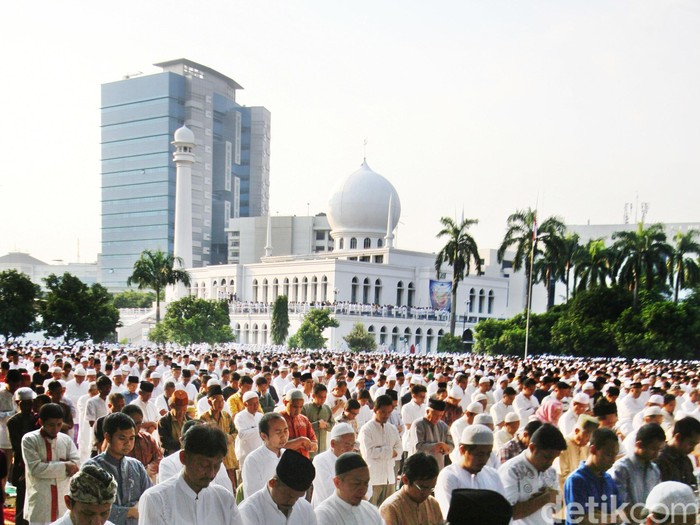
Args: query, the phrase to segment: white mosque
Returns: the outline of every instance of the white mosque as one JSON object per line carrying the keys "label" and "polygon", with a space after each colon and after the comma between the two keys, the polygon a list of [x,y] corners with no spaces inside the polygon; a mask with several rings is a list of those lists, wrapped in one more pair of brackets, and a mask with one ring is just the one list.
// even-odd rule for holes
{"label": "white mosque", "polygon": [[[190,290],[171,290],[169,300],[186,293],[207,299],[226,299],[230,302],[231,321],[238,343],[269,345],[272,305],[278,296],[287,295],[290,306],[290,335],[297,330],[307,311],[323,306],[330,307],[340,327],[327,329],[328,348],[343,348],[343,339],[357,322],[362,322],[381,348],[430,352],[436,349],[440,337],[449,331],[449,314],[443,305],[450,291],[451,268],[445,265],[439,277],[435,271],[435,254],[398,249],[394,245],[394,232],[401,215],[400,197],[390,181],[373,171],[365,160],[358,170],[343,178],[329,196],[326,217],[265,217],[232,219],[229,231],[229,255],[254,250],[264,224],[265,247],[254,261],[188,269],[191,277]],[[481,275],[468,275],[460,284],[455,307],[458,316],[456,334],[462,333],[463,340],[472,342],[472,329],[479,320],[490,318],[507,318],[522,310],[525,283],[522,274],[513,272],[508,263],[497,264],[494,249],[481,254],[484,260]],[[186,127],[175,133],[177,180],[175,255],[191,262],[191,234],[179,225],[191,223],[191,204],[179,186],[187,187],[194,144]]]}

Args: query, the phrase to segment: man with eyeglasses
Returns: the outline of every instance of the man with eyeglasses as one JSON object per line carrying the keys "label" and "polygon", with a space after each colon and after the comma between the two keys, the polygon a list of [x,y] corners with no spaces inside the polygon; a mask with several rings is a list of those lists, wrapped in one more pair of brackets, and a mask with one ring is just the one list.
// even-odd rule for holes
{"label": "man with eyeglasses", "polygon": [[379,509],[381,515],[386,525],[440,525],[444,523],[439,503],[433,495],[437,481],[439,470],[438,461],[433,457],[422,452],[418,452],[408,457],[404,465],[402,480],[403,485],[401,489],[385,500]]}

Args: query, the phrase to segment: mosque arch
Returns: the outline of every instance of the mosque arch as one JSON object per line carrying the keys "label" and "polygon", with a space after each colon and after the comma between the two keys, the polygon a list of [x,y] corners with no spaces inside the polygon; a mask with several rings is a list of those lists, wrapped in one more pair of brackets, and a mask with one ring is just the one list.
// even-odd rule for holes
{"label": "mosque arch", "polygon": [[396,292],[396,301],[395,305],[398,306],[402,306],[403,302],[404,285],[402,280],[397,283]]}
{"label": "mosque arch", "polygon": [[475,290],[474,288],[471,288],[469,292],[469,298],[468,303],[469,301],[468,309],[471,314],[474,311],[476,299],[476,295]]}
{"label": "mosque arch", "polygon": [[487,313],[489,314],[493,314],[495,295],[493,290],[489,290],[488,294],[487,309]]}
{"label": "mosque arch", "polygon": [[294,277],[292,283],[292,291],[291,289],[292,299],[290,299],[294,302],[298,302],[299,286],[299,281],[297,277]]}
{"label": "mosque arch", "polygon": [[435,344],[433,329],[429,328],[426,333],[426,344],[425,349],[426,353],[430,353],[434,348]]}
{"label": "mosque arch", "polygon": [[301,302],[307,302],[308,300],[308,279],[305,275],[302,279],[301,296]]}
{"label": "mosque arch", "polygon": [[415,290],[415,286],[413,282],[408,283],[408,296],[407,305],[409,308],[414,306]]}
{"label": "mosque arch", "polygon": [[399,338],[399,331],[398,327],[395,326],[392,330],[391,337],[392,337],[391,342],[392,348],[393,346],[394,351],[398,350]]}
{"label": "mosque arch", "polygon": [[365,237],[363,243],[363,248],[367,249],[370,248],[371,248],[371,240],[369,237]]}
{"label": "mosque arch", "polygon": [[375,280],[374,297],[374,304],[380,305],[381,303],[382,282],[379,278]]}
{"label": "mosque arch", "polygon": [[320,299],[323,303],[324,302],[328,300],[328,279],[326,275],[323,275],[321,279],[321,295]]}
{"label": "mosque arch", "polygon": [[351,298],[350,302],[353,303],[357,303],[358,294],[359,288],[359,281],[357,277],[356,276],[352,278],[351,285]]}
{"label": "mosque arch", "polygon": [[383,241],[380,237],[378,240],[377,238],[377,248],[382,248],[383,246]]}
{"label": "mosque arch", "polygon": [[367,304],[369,303],[370,293],[371,287],[370,280],[367,276],[363,282],[363,287],[362,302],[363,304]]}
{"label": "mosque arch", "polygon": [[289,278],[285,277],[283,281],[283,295],[287,296],[289,299],[289,291],[290,293],[289,286]]}
{"label": "mosque arch", "polygon": [[386,344],[387,333],[387,329],[385,325],[380,328],[379,337],[379,344],[384,345],[382,344]]}
{"label": "mosque arch", "polygon": [[279,282],[278,278],[274,278],[272,285],[272,300],[276,300],[279,295]]}
{"label": "mosque arch", "polygon": [[484,311],[485,292],[484,289],[480,289],[479,292],[479,296],[478,313],[483,313]]}
{"label": "mosque arch", "polygon": [[266,304],[268,303],[268,280],[265,278],[262,283],[262,302]]}
{"label": "mosque arch", "polygon": [[353,237],[350,240],[350,249],[357,249],[357,238]]}
{"label": "mosque arch", "polygon": [[258,300],[258,282],[255,278],[252,282],[252,300],[255,302],[259,301]]}

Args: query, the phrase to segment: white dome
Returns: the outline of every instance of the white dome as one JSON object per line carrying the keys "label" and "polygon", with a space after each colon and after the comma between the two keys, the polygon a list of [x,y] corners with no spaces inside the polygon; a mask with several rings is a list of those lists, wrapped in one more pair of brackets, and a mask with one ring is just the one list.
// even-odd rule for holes
{"label": "white dome", "polygon": [[174,142],[179,143],[186,143],[195,144],[195,138],[194,134],[187,126],[183,126],[175,131],[174,136]]}
{"label": "white dome", "polygon": [[389,181],[381,175],[371,170],[365,160],[359,169],[340,182],[334,189],[328,202],[328,220],[334,237],[347,234],[352,235],[382,236],[386,235],[390,198],[392,207],[391,222],[392,230],[397,226],[400,217],[401,207],[397,191]]}

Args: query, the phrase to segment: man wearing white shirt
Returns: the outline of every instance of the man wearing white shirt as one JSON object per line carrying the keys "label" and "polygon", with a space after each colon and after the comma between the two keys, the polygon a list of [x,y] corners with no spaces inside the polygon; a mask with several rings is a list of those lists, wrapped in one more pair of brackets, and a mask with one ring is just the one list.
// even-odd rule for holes
{"label": "man wearing white shirt", "polygon": [[573,431],[580,415],[585,413],[589,410],[590,404],[590,399],[588,395],[584,393],[579,393],[574,396],[570,407],[560,418],[558,424],[560,430],[564,436],[570,435]]}
{"label": "man wearing white shirt", "polygon": [[508,386],[502,392],[501,400],[498,401],[491,407],[490,412],[495,424],[498,428],[502,427],[505,421],[505,418],[508,413],[514,413],[515,411],[513,404],[517,393],[512,387]]}
{"label": "man wearing white shirt", "polygon": [[154,388],[153,384],[147,381],[141,381],[139,389],[138,397],[131,402],[131,403],[142,409],[143,419],[141,429],[151,434],[157,427],[157,422],[160,416],[155,405],[151,400],[152,393]]}
{"label": "man wearing white shirt", "polygon": [[259,399],[257,393],[251,390],[245,393],[242,399],[244,404],[244,409],[237,413],[234,419],[234,424],[238,432],[235,441],[235,448],[236,456],[242,469],[246,456],[259,447],[264,445],[259,433],[259,423],[263,414],[258,411],[259,405]]}
{"label": "man wearing white shirt", "polygon": [[[464,429],[473,424],[476,416],[483,413],[483,405],[478,402],[473,402],[468,405],[463,416],[453,422],[450,428],[450,432],[452,437],[453,443],[459,443]],[[450,456],[452,463],[459,463],[460,459],[459,449],[455,448],[450,454]]]}
{"label": "man wearing white shirt", "polygon": [[490,490],[503,493],[503,485],[496,470],[487,465],[490,458],[493,445],[493,433],[487,426],[475,424],[464,429],[459,441],[459,461],[444,468],[438,475],[435,494],[445,519],[449,510],[453,490],[466,488]]}
{"label": "man wearing white shirt", "polygon": [[287,449],[282,455],[277,465],[274,476],[268,481],[266,486],[250,496],[245,498],[240,508],[242,518],[245,525],[316,525],[317,521],[312,506],[304,497],[310,487],[315,475],[315,470],[311,461],[297,452]]}
{"label": "man wearing white shirt", "polygon": [[510,412],[505,416],[505,420],[502,428],[494,433],[494,445],[493,450],[497,452],[507,443],[514,438],[520,426],[520,419],[517,413],[513,412]]}
{"label": "man wearing white shirt", "polygon": [[197,395],[197,389],[191,381],[192,377],[192,371],[188,369],[184,369],[182,372],[182,381],[178,384],[176,384],[176,389],[186,390],[189,400],[194,403]]}
{"label": "man wearing white shirt", "polygon": [[513,518],[512,525],[552,525],[554,506],[559,496],[558,475],[552,465],[555,460],[567,446],[566,441],[560,431],[552,424],[544,424],[534,433],[526,450],[503,464],[498,471],[504,486],[503,494],[513,507]]}
{"label": "man wearing white shirt", "polygon": [[184,466],[180,474],[145,491],[139,501],[139,523],[146,525],[213,524],[244,525],[232,493],[217,485],[211,483],[215,475],[220,470],[227,448],[226,436],[219,428],[208,425],[195,425],[183,435],[183,448],[178,454]]}
{"label": "man wearing white shirt", "polygon": [[403,450],[400,437],[397,428],[387,422],[393,410],[393,405],[390,396],[379,396],[375,401],[374,418],[366,423],[360,430],[358,439],[362,456],[367,459],[373,490],[371,502],[378,507],[395,490],[396,478],[394,467],[395,459],[401,455]]}
{"label": "man wearing white shirt", "polygon": [[313,482],[314,489],[311,502],[313,507],[316,508],[335,491],[334,479],[335,475],[335,464],[338,457],[344,453],[353,451],[355,443],[356,437],[355,433],[351,425],[347,423],[337,423],[330,432],[331,440],[329,449],[315,456],[313,460],[313,464],[316,470],[316,475]]}
{"label": "man wearing white shirt", "polygon": [[535,396],[533,395],[536,387],[536,381],[531,378],[528,378],[523,381],[521,392],[516,396],[513,404],[516,411],[519,415],[522,422],[527,422],[530,416],[534,415],[535,412],[539,406],[539,402]]}
{"label": "man wearing white shirt", "polygon": [[335,492],[316,508],[316,516],[319,523],[325,525],[383,525],[384,522],[377,507],[365,500],[365,494],[370,483],[370,470],[362,456],[353,452],[348,452],[338,457],[335,463],[335,471],[334,484],[336,488]]}
{"label": "man wearing white shirt", "polygon": [[274,474],[279,461],[289,437],[289,430],[286,421],[282,415],[277,412],[270,412],[263,415],[259,423],[259,433],[264,445],[252,451],[246,458],[242,471],[244,497],[250,496],[265,486],[267,482]]}

